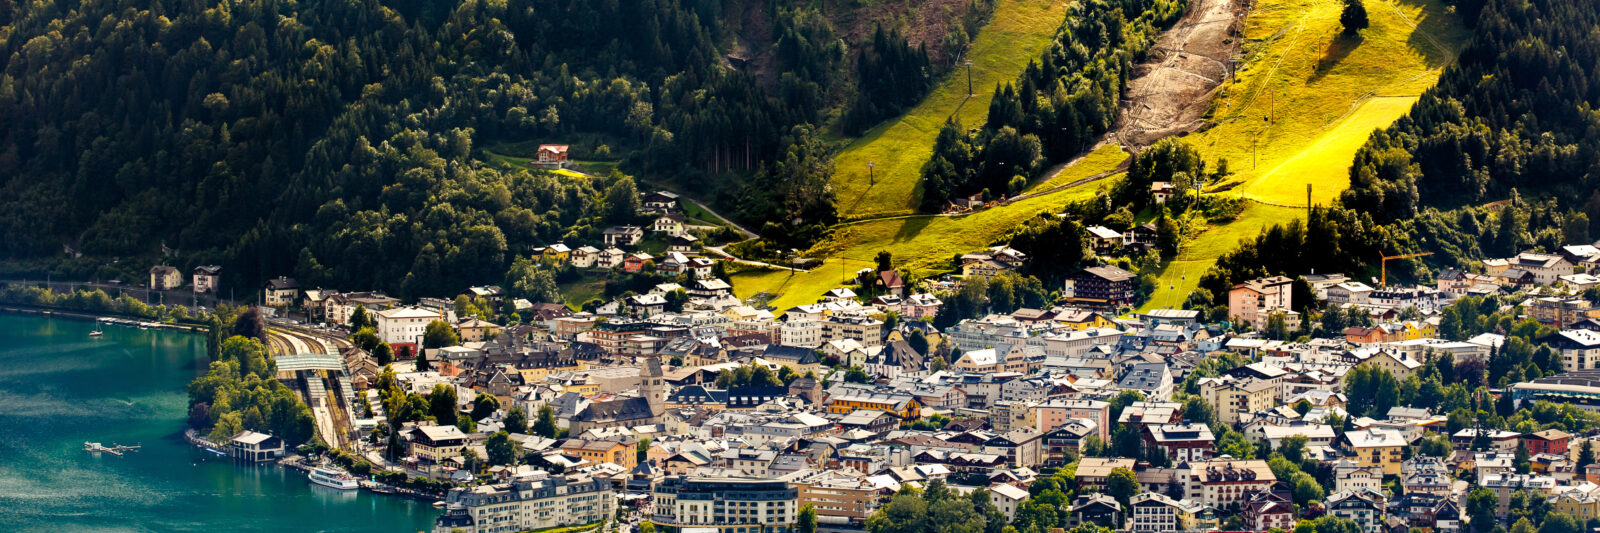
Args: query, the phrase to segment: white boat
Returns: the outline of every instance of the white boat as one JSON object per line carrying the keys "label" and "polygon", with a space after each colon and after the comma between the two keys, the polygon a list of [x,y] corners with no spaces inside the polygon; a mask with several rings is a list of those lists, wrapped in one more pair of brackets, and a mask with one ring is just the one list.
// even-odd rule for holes
{"label": "white boat", "polygon": [[96,337],[100,337],[104,335],[103,331],[97,329],[91,332],[90,331],[89,336],[93,338]]}
{"label": "white boat", "polygon": [[308,477],[313,483],[341,490],[355,490],[359,488],[359,480],[353,476],[341,470],[325,467],[317,467],[310,470]]}

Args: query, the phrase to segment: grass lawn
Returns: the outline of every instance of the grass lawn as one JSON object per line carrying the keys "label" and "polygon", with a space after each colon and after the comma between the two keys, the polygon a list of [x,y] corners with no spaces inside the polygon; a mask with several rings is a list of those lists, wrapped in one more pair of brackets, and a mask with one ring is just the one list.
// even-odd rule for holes
{"label": "grass lawn", "polygon": [[1187,243],[1174,260],[1170,262],[1158,278],[1157,290],[1140,310],[1179,307],[1198,284],[1199,279],[1216,261],[1220,256],[1235,249],[1241,241],[1254,239],[1262,229],[1274,224],[1285,223],[1296,218],[1304,218],[1305,208],[1290,208],[1267,205],[1252,202],[1236,219],[1226,224],[1213,225]]}
{"label": "grass lawn", "polygon": [[558,284],[558,290],[568,307],[577,311],[585,300],[602,296],[604,289],[605,279],[604,272],[584,269],[582,278],[571,282]]}
{"label": "grass lawn", "polygon": [[1046,189],[1068,183],[1100,173],[1112,170],[1129,157],[1118,144],[1108,143],[1089,153],[1082,156],[1081,160],[1066,168],[1061,172],[1046,179],[1042,179],[1028,187],[1024,192],[1033,192]]}
{"label": "grass lawn", "polygon": [[1355,38],[1340,35],[1339,15],[1343,4],[1335,0],[1262,0],[1246,19],[1244,59],[1236,78],[1213,104],[1214,128],[1188,137],[1211,160],[1227,158],[1241,185],[1233,192],[1267,202],[1288,205],[1305,205],[1305,184],[1314,184],[1313,202],[1327,204],[1348,186],[1348,168],[1353,155],[1374,129],[1387,126],[1407,112],[1420,93],[1433,85],[1469,34],[1439,0],[1375,0],[1367,4],[1371,26]]}
{"label": "grass lawn", "polygon": [[[491,165],[506,165],[514,168],[529,169],[528,165],[532,158],[513,156],[499,153],[488,150],[482,150],[486,157],[486,161]],[[566,177],[575,178],[587,178],[591,177],[583,173],[568,169],[558,169],[550,171],[555,174]],[[590,163],[582,163],[587,168]],[[610,164],[614,167],[614,162]]]}
{"label": "grass lawn", "polygon": [[729,225],[727,221],[711,213],[695,202],[679,197],[679,203],[681,208],[686,217],[690,220],[692,224],[717,226],[718,225]]}
{"label": "grass lawn", "polygon": [[[1064,17],[1067,0],[998,0],[990,22],[984,26],[970,46],[967,56],[971,61],[971,87],[976,96],[969,98],[966,67],[957,67],[938,83],[921,103],[897,119],[891,119],[867,132],[837,155],[833,181],[841,216],[849,218],[875,214],[911,214],[920,200],[920,168],[929,157],[938,131],[948,117],[955,116],[967,127],[973,127],[985,119],[994,87],[1000,83],[1015,82],[1030,60],[1036,60],[1049,46]],[[875,185],[869,177],[868,162],[874,162]]]}

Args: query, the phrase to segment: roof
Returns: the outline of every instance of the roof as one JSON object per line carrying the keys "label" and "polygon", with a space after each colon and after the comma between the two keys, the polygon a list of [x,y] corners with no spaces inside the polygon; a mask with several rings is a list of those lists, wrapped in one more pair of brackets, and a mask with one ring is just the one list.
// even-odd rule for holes
{"label": "roof", "polygon": [[1123,234],[1102,226],[1096,225],[1086,228],[1089,233],[1096,238],[1109,239],[1121,239]]}
{"label": "roof", "polygon": [[1398,432],[1372,428],[1366,430],[1350,431],[1345,433],[1345,439],[1353,448],[1396,447],[1408,445],[1406,439]]}
{"label": "roof", "polygon": [[1107,281],[1116,282],[1130,280],[1136,277],[1132,273],[1115,266],[1107,265],[1102,265],[1083,269],[1081,273],[1100,278]]}
{"label": "roof", "polygon": [[569,145],[561,144],[560,145],[554,144],[543,144],[538,147],[538,151],[548,151],[556,153],[566,153],[569,149]]}

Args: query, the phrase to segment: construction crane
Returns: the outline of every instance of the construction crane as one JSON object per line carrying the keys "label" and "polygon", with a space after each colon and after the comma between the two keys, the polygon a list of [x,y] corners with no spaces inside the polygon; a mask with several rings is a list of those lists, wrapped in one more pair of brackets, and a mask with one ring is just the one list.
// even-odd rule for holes
{"label": "construction crane", "polygon": [[1394,259],[1405,259],[1432,255],[1432,252],[1424,252],[1420,253],[1415,253],[1390,256],[1380,254],[1381,258],[1381,268],[1382,276],[1380,284],[1380,288],[1385,288],[1387,280],[1387,261]]}

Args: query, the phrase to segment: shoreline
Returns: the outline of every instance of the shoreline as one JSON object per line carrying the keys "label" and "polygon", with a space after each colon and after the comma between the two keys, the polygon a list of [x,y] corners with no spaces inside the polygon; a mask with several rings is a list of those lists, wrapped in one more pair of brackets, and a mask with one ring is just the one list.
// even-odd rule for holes
{"label": "shoreline", "polygon": [[135,326],[194,334],[205,334],[206,330],[203,326],[177,323],[166,323],[151,321],[146,318],[112,312],[100,313],[92,313],[76,310],[8,303],[0,306],[0,314],[10,314],[24,316],[37,316],[94,322],[99,322],[101,318],[116,318],[135,322]]}
{"label": "shoreline", "polygon": [[[362,479],[358,491],[365,491],[375,495],[400,497],[406,499],[424,502],[431,504],[443,501],[440,497],[406,488],[381,484],[370,479]],[[309,472],[312,467],[303,455],[291,454],[276,460],[253,463],[235,460],[234,465],[270,465],[299,472]],[[193,428],[184,428],[183,439],[194,448],[224,457],[228,457],[225,447],[212,442]]]}

